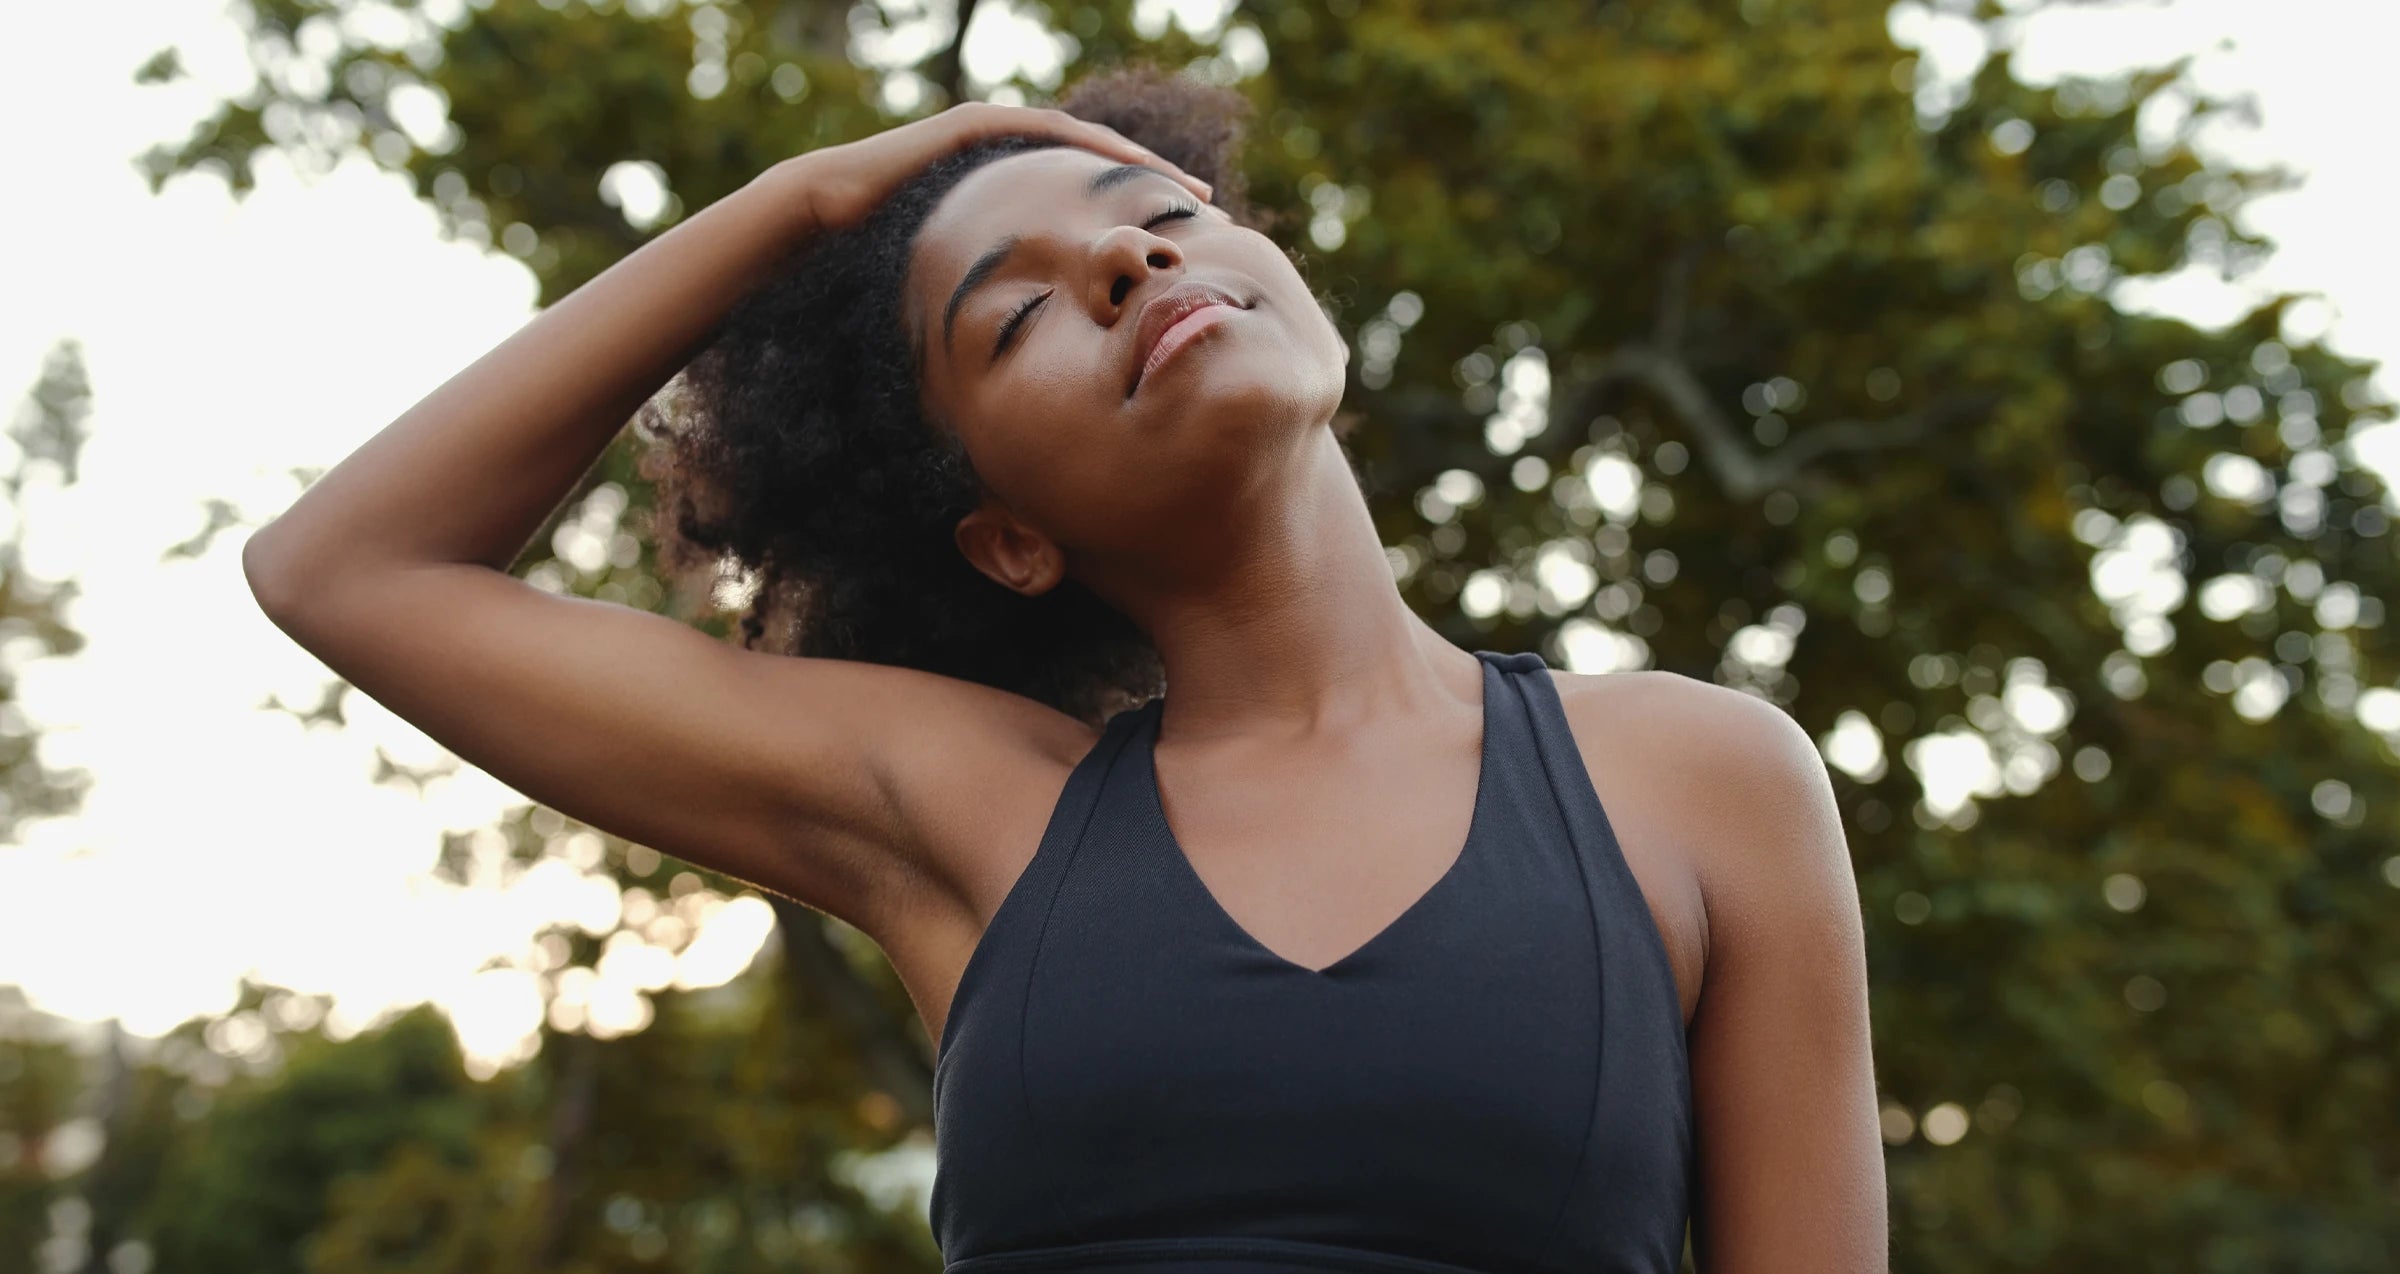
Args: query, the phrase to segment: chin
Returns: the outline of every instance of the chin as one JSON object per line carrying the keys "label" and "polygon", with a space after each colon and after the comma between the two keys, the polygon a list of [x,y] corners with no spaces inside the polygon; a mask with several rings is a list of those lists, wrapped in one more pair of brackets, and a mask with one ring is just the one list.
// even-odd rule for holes
{"label": "chin", "polygon": [[1215,437],[1237,436],[1255,446],[1279,439],[1304,437],[1312,428],[1326,424],[1339,406],[1343,386],[1339,378],[1299,372],[1289,376],[1246,375],[1219,377],[1195,377],[1177,415]]}

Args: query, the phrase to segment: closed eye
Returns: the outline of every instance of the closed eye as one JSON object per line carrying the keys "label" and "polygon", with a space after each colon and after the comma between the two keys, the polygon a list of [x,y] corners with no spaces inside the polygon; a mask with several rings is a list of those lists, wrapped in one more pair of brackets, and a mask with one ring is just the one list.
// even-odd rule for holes
{"label": "closed eye", "polygon": [[[1033,296],[1015,310],[1003,323],[998,334],[992,357],[993,363],[1009,349],[1015,336],[1037,306],[1052,294],[1053,289]],[[1146,230],[1171,220],[1196,218],[1200,210],[1197,204],[1186,201],[1177,203],[1142,222],[1140,227]]]}

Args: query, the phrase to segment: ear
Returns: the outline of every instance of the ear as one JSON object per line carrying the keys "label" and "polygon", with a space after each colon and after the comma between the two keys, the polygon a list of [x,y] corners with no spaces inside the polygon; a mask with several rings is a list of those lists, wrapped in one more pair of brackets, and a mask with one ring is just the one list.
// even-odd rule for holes
{"label": "ear", "polygon": [[1025,596],[1037,596],[1055,587],[1064,575],[1063,554],[1049,537],[1021,521],[1012,511],[988,493],[981,504],[959,520],[953,537],[963,556],[983,574]]}

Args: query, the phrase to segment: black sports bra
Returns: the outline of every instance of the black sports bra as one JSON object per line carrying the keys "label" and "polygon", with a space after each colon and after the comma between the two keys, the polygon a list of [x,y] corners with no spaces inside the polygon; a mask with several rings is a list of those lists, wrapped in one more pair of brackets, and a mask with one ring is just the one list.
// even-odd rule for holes
{"label": "black sports bra", "polygon": [[949,1274],[1066,1270],[1152,1274],[1467,1274],[1590,1274],[1678,1269],[1695,1180],[1689,1070],[1678,994],[1662,938],[1604,814],[1541,656],[1475,651],[1485,670],[1482,769],[1467,839],[1447,874],[1388,926],[1330,967],[1314,971],[1271,953],[1235,923],[1196,874],[1166,825],[1152,761],[1162,699],[1116,714],[1067,780],[1035,855],[1009,891],[966,964],[936,1050],[933,1227]]}

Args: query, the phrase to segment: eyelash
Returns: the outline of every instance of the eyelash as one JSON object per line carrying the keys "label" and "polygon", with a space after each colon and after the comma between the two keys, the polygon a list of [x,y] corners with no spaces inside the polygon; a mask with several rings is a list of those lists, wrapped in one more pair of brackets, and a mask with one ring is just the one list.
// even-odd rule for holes
{"label": "eyelash", "polygon": [[[1029,299],[1005,320],[998,335],[993,355],[994,361],[1007,350],[1015,334],[1034,308],[1049,296],[1050,292],[1043,292]],[[1168,220],[1197,217],[1201,209],[1198,204],[1186,201],[1172,204],[1165,210],[1141,223],[1146,230]]]}

